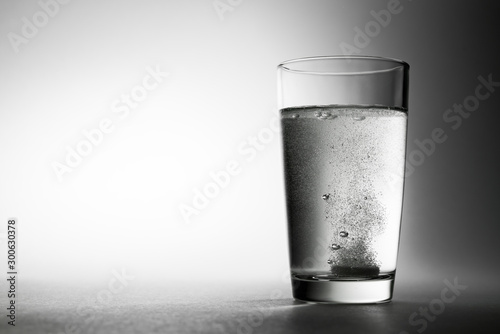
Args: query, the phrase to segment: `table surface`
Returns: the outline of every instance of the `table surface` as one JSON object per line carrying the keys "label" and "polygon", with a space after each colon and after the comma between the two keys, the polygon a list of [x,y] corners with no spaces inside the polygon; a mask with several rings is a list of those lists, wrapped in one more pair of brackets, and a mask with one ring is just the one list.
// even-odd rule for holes
{"label": "table surface", "polygon": [[[234,333],[240,334],[267,333],[474,333],[489,332],[489,328],[497,328],[500,323],[500,291],[478,283],[471,284],[458,280],[457,284],[463,286],[454,293],[447,290],[442,298],[442,291],[446,286],[445,279],[454,285],[454,277],[410,284],[396,284],[394,299],[391,303],[370,305],[328,305],[310,304],[293,301],[289,284],[218,284],[208,283],[190,284],[132,284],[111,290],[105,286],[72,286],[68,284],[50,284],[23,282],[18,300],[16,327],[6,326],[5,312],[2,312],[1,333],[50,333],[54,334],[87,333]],[[6,297],[2,296],[2,305],[6,305]]]}

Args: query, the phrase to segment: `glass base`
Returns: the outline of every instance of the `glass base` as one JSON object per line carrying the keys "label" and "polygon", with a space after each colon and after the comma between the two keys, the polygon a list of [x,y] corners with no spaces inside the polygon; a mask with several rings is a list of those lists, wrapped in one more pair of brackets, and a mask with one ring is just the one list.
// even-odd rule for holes
{"label": "glass base", "polygon": [[392,298],[394,283],[394,275],[382,275],[375,277],[368,278],[352,277],[337,277],[329,275],[319,275],[315,276],[307,275],[292,275],[292,281],[293,297],[298,300],[306,302],[321,303],[355,304],[374,303],[384,303],[389,302]]}

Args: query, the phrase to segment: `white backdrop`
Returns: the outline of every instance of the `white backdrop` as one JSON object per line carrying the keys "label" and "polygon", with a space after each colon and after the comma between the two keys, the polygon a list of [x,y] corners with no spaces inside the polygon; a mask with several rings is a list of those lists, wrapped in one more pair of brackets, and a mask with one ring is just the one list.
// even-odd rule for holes
{"label": "white backdrop", "polygon": [[[474,89],[477,75],[489,73],[478,69],[456,73],[457,89],[432,95],[435,90],[425,87],[442,76],[432,76],[431,53],[442,60],[459,50],[458,40],[447,46],[432,34],[447,31],[439,17],[449,9],[444,5],[438,8],[424,1],[268,1],[260,0],[136,1],[29,0],[0,2],[0,229],[4,238],[7,217],[19,219],[19,270],[24,279],[77,281],[109,278],[113,270],[124,270],[141,280],[199,280],[200,276],[213,280],[279,280],[288,267],[286,227],[279,132],[276,128],[276,65],[285,59],[350,52],[400,58],[412,65],[411,107],[429,117],[410,117],[410,138],[427,136],[444,110]],[[405,268],[426,266],[418,255],[421,243],[413,237],[426,235],[417,218],[423,211],[415,204],[418,190],[435,175],[428,179],[417,173],[407,183],[402,250]]]}

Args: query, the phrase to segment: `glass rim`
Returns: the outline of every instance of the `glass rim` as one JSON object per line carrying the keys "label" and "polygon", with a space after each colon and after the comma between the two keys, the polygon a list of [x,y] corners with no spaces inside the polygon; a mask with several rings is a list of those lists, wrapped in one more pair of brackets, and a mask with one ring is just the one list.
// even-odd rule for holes
{"label": "glass rim", "polygon": [[[292,59],[283,62],[278,65],[277,68],[286,71],[299,74],[326,75],[354,75],[375,74],[393,71],[397,69],[404,68],[405,70],[409,70],[410,65],[405,61],[398,59],[378,56],[356,55],[351,56],[339,55],[332,55],[328,56],[318,56],[304,57]],[[293,69],[285,65],[302,62],[317,61],[315,60],[361,60],[385,62],[394,64],[394,66],[387,68],[371,70],[343,71],[317,71]]]}

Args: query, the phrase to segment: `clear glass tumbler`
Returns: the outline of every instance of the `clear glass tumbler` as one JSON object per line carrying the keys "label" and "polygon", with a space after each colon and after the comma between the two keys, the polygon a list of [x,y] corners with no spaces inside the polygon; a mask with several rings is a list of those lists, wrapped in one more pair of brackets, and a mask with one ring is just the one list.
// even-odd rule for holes
{"label": "clear glass tumbler", "polygon": [[278,65],[278,85],[282,132],[291,275],[294,299],[323,303],[380,303],[391,301],[395,275],[402,211],[407,129],[409,65],[402,61],[372,56],[324,56],[290,60]]}

